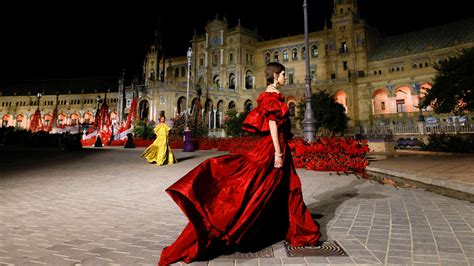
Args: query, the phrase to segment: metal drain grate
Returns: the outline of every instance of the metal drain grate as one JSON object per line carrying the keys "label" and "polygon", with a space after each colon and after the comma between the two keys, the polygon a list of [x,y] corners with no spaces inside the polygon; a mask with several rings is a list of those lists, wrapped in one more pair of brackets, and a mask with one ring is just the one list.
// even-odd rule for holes
{"label": "metal drain grate", "polygon": [[335,241],[325,242],[318,246],[307,246],[295,247],[289,246],[285,241],[285,249],[288,257],[299,257],[322,256],[326,257],[331,256],[348,256],[344,249]]}

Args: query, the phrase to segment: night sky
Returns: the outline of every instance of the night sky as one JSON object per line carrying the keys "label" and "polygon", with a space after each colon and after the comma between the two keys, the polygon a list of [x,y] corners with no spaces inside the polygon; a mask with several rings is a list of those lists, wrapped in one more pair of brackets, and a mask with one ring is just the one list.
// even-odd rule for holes
{"label": "night sky", "polygon": [[[226,16],[230,27],[235,26],[239,17],[243,26],[253,29],[257,28],[259,35],[264,39],[276,38],[304,33],[302,0],[272,1],[259,1],[259,5],[266,4],[264,8],[253,6],[256,0],[172,1],[155,0],[155,1],[131,1],[127,4],[100,4],[90,1],[63,1],[54,3],[49,1],[38,1],[34,4],[18,1],[8,8],[2,7],[2,14],[0,18],[0,84],[14,80],[19,82],[48,79],[91,78],[109,76],[118,76],[124,67],[128,76],[140,73],[145,54],[153,38],[154,30],[160,21],[162,31],[166,38],[167,56],[184,56],[195,28],[199,34],[204,33],[204,26],[219,13],[221,17]],[[359,0],[359,13],[371,26],[388,35],[395,35],[470,17],[473,11],[465,5],[465,1],[455,0],[437,3],[431,0],[391,0],[383,1]],[[310,31],[322,30],[325,20],[330,20],[333,0],[308,0],[309,9]]]}

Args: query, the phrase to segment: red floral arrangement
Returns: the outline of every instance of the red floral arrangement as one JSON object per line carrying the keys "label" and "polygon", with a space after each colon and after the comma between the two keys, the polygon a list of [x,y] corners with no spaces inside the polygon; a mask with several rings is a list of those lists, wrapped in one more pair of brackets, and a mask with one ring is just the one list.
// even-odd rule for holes
{"label": "red floral arrangement", "polygon": [[181,139],[183,138],[170,138],[169,141],[170,147],[173,149],[182,149],[184,144],[183,140]]}
{"label": "red floral arrangement", "polygon": [[146,147],[150,146],[153,143],[155,139],[148,139],[134,138],[134,140],[133,141],[136,147]]}
{"label": "red floral arrangement", "polygon": [[295,138],[289,143],[296,168],[305,168],[309,170],[324,171],[333,171],[349,173],[365,173],[365,169],[368,164],[368,161],[366,155],[369,150],[367,141],[357,141],[351,138],[337,137],[320,137],[322,138],[317,138],[315,142],[309,143],[305,142],[302,138]]}
{"label": "red floral arrangement", "polygon": [[124,140],[113,140],[111,141],[109,146],[124,146],[126,141]]}
{"label": "red floral arrangement", "polygon": [[[369,150],[367,141],[358,141],[351,138],[337,137],[318,137],[315,142],[309,143],[305,142],[302,138],[293,138],[289,143],[294,161],[295,167],[318,171],[332,171],[350,173],[365,173],[365,169],[368,164],[366,155]],[[244,154],[249,152],[259,141],[259,137],[239,137],[218,139],[208,138],[200,138],[195,140],[195,144],[198,149],[203,150],[216,149],[220,151],[228,151],[232,153]]]}

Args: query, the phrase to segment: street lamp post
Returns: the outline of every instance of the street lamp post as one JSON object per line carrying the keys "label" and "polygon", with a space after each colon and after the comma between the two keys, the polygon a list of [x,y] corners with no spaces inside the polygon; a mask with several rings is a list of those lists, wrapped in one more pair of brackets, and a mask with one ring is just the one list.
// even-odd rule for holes
{"label": "street lamp post", "polygon": [[309,47],[308,22],[307,7],[307,2],[308,1],[304,0],[303,6],[304,12],[304,22],[305,44],[305,49],[306,61],[305,59],[306,67],[306,91],[305,102],[306,104],[304,118],[302,122],[304,130],[304,139],[309,142],[313,142],[315,139],[316,131],[315,127],[316,121],[314,117],[314,113],[311,104],[312,100],[311,87],[310,66]]}
{"label": "street lamp post", "polygon": [[[97,122],[97,126],[98,126],[96,130],[97,130],[96,140],[94,146],[95,147],[103,147],[103,145],[100,134],[99,123],[101,121],[95,121],[94,120],[94,125]],[[95,115],[95,119],[100,119],[100,112],[99,108],[100,108],[101,97],[99,95],[96,97],[97,105],[97,110]]]}
{"label": "street lamp post", "polygon": [[188,125],[188,108],[189,96],[190,78],[191,56],[192,58],[192,49],[190,46],[187,52],[188,74],[187,72],[187,83],[186,98],[186,102],[185,119],[185,123],[184,128],[185,130]]}
{"label": "street lamp post", "polygon": [[41,109],[39,108],[40,104],[40,99],[42,98],[42,94],[43,93],[39,92],[37,94],[38,103],[37,104],[37,110]]}

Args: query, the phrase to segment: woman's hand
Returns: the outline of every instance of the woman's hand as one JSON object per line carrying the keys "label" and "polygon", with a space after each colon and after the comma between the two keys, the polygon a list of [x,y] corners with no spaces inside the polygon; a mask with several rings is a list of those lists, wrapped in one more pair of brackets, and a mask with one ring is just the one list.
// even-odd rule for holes
{"label": "woman's hand", "polygon": [[275,153],[274,167],[276,168],[280,168],[282,167],[283,159],[282,161],[282,156],[281,152],[280,154]]}

